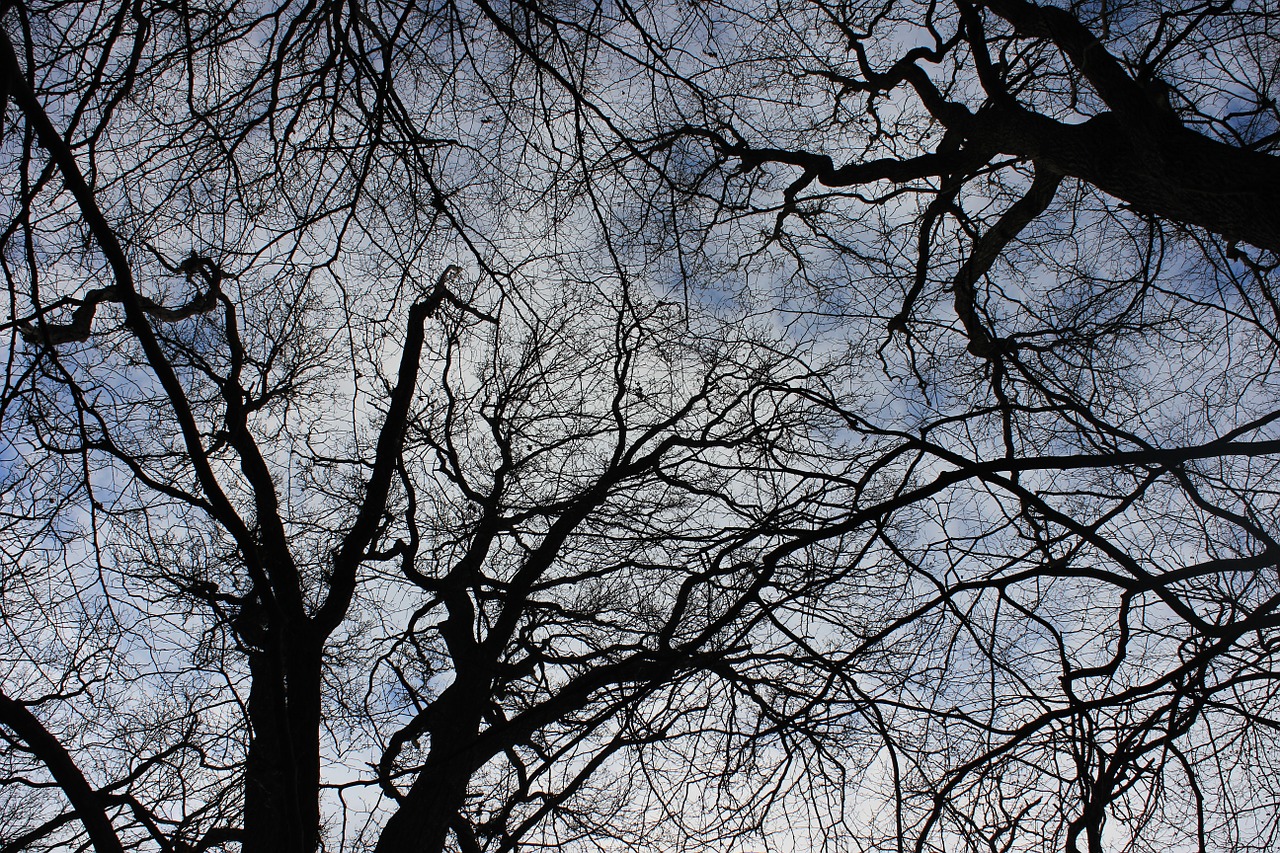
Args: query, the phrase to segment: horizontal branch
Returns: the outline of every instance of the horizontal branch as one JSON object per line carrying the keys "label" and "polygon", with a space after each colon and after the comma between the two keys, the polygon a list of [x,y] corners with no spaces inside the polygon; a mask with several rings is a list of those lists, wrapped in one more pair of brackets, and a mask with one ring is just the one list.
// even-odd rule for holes
{"label": "horizontal branch", "polygon": [[[25,341],[50,345],[89,340],[98,306],[105,302],[124,303],[124,296],[117,286],[90,289],[82,299],[67,299],[42,310],[34,320],[17,322],[18,330]],[[176,308],[167,307],[141,294],[135,295],[141,312],[164,322],[176,322],[212,310],[217,303],[221,272],[211,260],[204,258],[194,258],[182,265],[188,269],[198,268],[207,285],[189,301]],[[64,304],[76,306],[70,323],[48,323],[43,318],[48,310]],[[194,277],[189,270],[187,278]]]}

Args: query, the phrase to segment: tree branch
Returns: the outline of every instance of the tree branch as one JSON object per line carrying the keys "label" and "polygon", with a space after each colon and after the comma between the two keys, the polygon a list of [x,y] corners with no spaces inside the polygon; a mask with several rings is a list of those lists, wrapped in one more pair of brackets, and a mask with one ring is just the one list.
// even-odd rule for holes
{"label": "tree branch", "polygon": [[98,794],[90,785],[80,769],[62,744],[54,737],[25,705],[0,691],[0,723],[12,730],[47,768],[72,805],[98,853],[124,853],[124,849]]}

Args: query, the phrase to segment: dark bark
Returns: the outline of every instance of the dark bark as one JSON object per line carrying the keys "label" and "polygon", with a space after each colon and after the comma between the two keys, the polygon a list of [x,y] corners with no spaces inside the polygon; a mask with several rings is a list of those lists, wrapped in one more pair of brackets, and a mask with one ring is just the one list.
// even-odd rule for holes
{"label": "dark bark", "polygon": [[[1280,158],[1214,140],[1182,125],[1167,104],[1162,104],[1109,53],[1098,37],[1067,10],[1016,0],[987,0],[986,7],[1010,23],[1020,36],[1047,39],[1062,51],[1110,110],[1080,124],[1066,124],[1023,110],[984,75],[984,82],[997,105],[987,121],[977,118],[976,134],[1001,152],[1029,158],[1060,173],[1084,180],[1144,213],[1206,229],[1234,241],[1242,241],[1267,250],[1280,251],[1280,211],[1275,202],[1280,196]],[[985,56],[985,44],[974,55]]]}
{"label": "dark bark", "polygon": [[1002,104],[956,119],[955,110],[947,113],[964,142],[964,150],[931,154],[903,160],[878,160],[836,166],[829,156],[807,152],[729,144],[722,137],[699,130],[690,133],[711,138],[719,150],[750,165],[772,162],[798,166],[805,170],[804,185],[813,180],[832,188],[857,186],[880,181],[909,181],[981,170],[996,153],[1033,161],[1045,170],[1084,181],[1146,214],[1193,226],[1270,251],[1280,251],[1280,208],[1274,202],[1280,195],[1280,158],[1215,141],[1170,119],[1153,124],[1108,111],[1080,124],[1066,124],[1011,104]]}
{"label": "dark bark", "polygon": [[[40,357],[56,358],[58,344],[92,340],[95,309],[103,302],[115,303],[125,314],[124,332],[134,335],[159,384],[160,391],[147,387],[142,402],[152,406],[157,418],[174,418],[183,445],[161,447],[159,462],[136,462],[133,467],[144,485],[209,513],[235,541],[225,547],[218,532],[218,559],[233,564],[234,585],[212,571],[207,582],[199,572],[171,571],[147,550],[147,572],[160,565],[161,600],[173,586],[216,611],[215,625],[241,644],[224,652],[232,662],[229,681],[244,676],[242,652],[248,657],[249,697],[241,728],[218,733],[219,743],[248,743],[243,765],[227,772],[220,767],[217,792],[229,805],[207,819],[204,845],[233,838],[247,853],[313,853],[320,846],[320,727],[322,720],[322,685],[329,685],[332,673],[324,677],[326,640],[349,619],[352,603],[373,573],[372,562],[402,561],[402,572],[412,586],[402,600],[422,604],[399,638],[430,647],[402,673],[393,654],[373,660],[369,689],[377,689],[378,668],[385,664],[400,679],[399,686],[413,697],[414,720],[387,740],[387,748],[378,769],[383,789],[396,806],[376,845],[379,853],[437,852],[455,844],[468,853],[482,849],[477,839],[520,844],[520,833],[536,826],[546,814],[555,818],[553,806],[576,807],[577,781],[558,791],[520,790],[507,804],[512,810],[545,797],[539,812],[514,831],[496,819],[486,825],[468,823],[472,811],[503,815],[482,798],[496,796],[472,780],[481,766],[488,775],[504,751],[520,744],[538,744],[542,733],[570,737],[574,726],[588,732],[595,721],[642,706],[646,691],[663,686],[686,670],[735,682],[745,700],[755,700],[768,691],[756,691],[759,683],[785,698],[763,700],[763,719],[776,722],[784,735],[797,705],[786,691],[823,683],[800,713],[794,732],[806,734],[825,725],[826,701],[834,679],[849,676],[850,691],[861,691],[852,680],[860,660],[827,658],[825,649],[814,650],[807,637],[794,636],[785,617],[777,619],[779,648],[796,657],[785,666],[770,670],[785,653],[763,644],[753,647],[758,625],[833,590],[832,603],[845,582],[861,569],[860,560],[879,544],[867,544],[867,551],[844,555],[855,540],[872,527],[889,551],[910,569],[912,560],[902,556],[916,541],[907,538],[905,549],[893,550],[896,526],[911,529],[913,519],[893,517],[924,507],[930,520],[935,514],[926,505],[947,502],[967,482],[987,488],[984,500],[1004,501],[1011,525],[989,535],[1004,550],[1011,535],[1019,538],[1024,555],[1014,553],[996,575],[976,572],[972,580],[948,580],[948,587],[868,640],[858,613],[852,613],[848,634],[865,651],[910,624],[924,625],[930,609],[959,600],[964,594],[997,590],[1044,575],[1097,581],[1122,592],[1119,645],[1128,643],[1129,601],[1149,592],[1162,609],[1183,620],[1196,638],[1214,640],[1202,652],[1205,660],[1217,660],[1231,652],[1237,637],[1274,628],[1280,596],[1256,604],[1244,597],[1207,599],[1231,616],[1205,616],[1198,600],[1178,588],[1210,571],[1240,576],[1276,566],[1275,544],[1259,523],[1242,520],[1247,511],[1209,507],[1181,469],[1195,461],[1274,456],[1280,444],[1269,437],[1259,441],[1234,441],[1234,437],[1249,436],[1271,421],[1238,428],[1216,441],[1196,433],[1193,437],[1155,435],[1142,441],[1125,432],[1123,419],[1142,416],[1117,404],[1119,414],[1110,426],[1101,405],[1078,419],[1072,406],[1087,410],[1093,398],[1079,398],[1051,383],[1022,380],[1018,396],[1002,396],[1000,381],[992,381],[1000,405],[994,409],[980,395],[973,397],[973,411],[960,416],[921,409],[923,423],[918,433],[904,427],[873,425],[853,408],[846,418],[851,437],[856,432],[874,439],[868,449],[851,460],[843,440],[838,447],[814,449],[810,460],[810,443],[829,416],[840,422],[844,398],[809,390],[806,372],[779,367],[776,381],[770,368],[758,367],[754,356],[720,374],[720,363],[705,378],[708,389],[725,377],[725,395],[701,397],[665,422],[645,396],[649,376],[642,369],[631,369],[631,359],[641,351],[630,335],[631,313],[635,314],[637,335],[652,323],[674,349],[683,335],[696,335],[686,300],[684,324],[668,326],[658,313],[640,318],[641,308],[618,314],[616,352],[584,347],[590,358],[614,356],[613,375],[596,388],[610,388],[615,383],[612,416],[573,409],[571,393],[563,407],[557,399],[535,413],[526,424],[523,412],[508,412],[542,399],[525,391],[541,383],[557,394],[557,375],[539,360],[560,354],[549,344],[509,386],[505,365],[490,373],[461,368],[466,378],[457,387],[470,389],[472,380],[494,383],[463,399],[452,397],[414,411],[423,351],[445,352],[448,359],[472,344],[449,338],[437,351],[426,321],[444,303],[478,320],[498,322],[452,296],[444,285],[455,268],[452,266],[429,293],[403,277],[388,306],[402,306],[418,298],[409,309],[397,377],[384,383],[383,343],[393,334],[392,308],[374,320],[353,320],[358,315],[344,302],[345,322],[367,323],[358,330],[375,342],[359,355],[353,350],[350,363],[358,380],[373,375],[386,410],[371,449],[363,434],[365,404],[352,406],[354,458],[330,458],[341,437],[323,436],[313,444],[311,434],[299,429],[274,448],[264,426],[275,422],[253,418],[257,403],[272,394],[292,395],[305,381],[320,385],[302,369],[278,368],[275,349],[262,368],[262,389],[254,401],[250,395],[255,383],[253,347],[241,347],[239,330],[263,329],[260,317],[237,322],[231,287],[219,294],[216,284],[217,267],[210,264],[203,273],[211,287],[183,308],[165,309],[143,293],[151,288],[134,280],[142,268],[129,266],[139,247],[122,240],[121,221],[108,216],[114,195],[97,196],[102,188],[89,166],[91,153],[75,120],[66,120],[59,100],[60,77],[41,82],[40,65],[18,54],[8,39],[0,41],[0,68],[13,78],[11,87],[0,77],[0,88],[12,89],[15,113],[20,110],[30,131],[48,153],[46,175],[62,178],[94,244],[85,253],[101,253],[107,271],[76,284],[59,284],[57,292],[73,294],[42,300],[37,275],[31,272],[31,302],[22,304],[8,323]],[[1045,293],[1044,305],[1054,308],[1061,302],[1074,309],[1068,283],[1011,296],[994,287],[984,293],[984,277],[1002,260],[1020,265],[1018,235],[1054,205],[1055,192],[1064,177],[1076,178],[1125,204],[1103,203],[1108,208],[1131,208],[1141,214],[1205,230],[1272,251],[1280,251],[1280,158],[1202,135],[1179,121],[1167,103],[1158,103],[1139,81],[1149,79],[1117,60],[1071,12],[1022,0],[988,0],[975,8],[960,0],[941,16],[960,10],[961,25],[937,27],[936,46],[908,49],[895,42],[889,50],[899,50],[887,73],[869,71],[869,60],[860,43],[872,35],[848,34],[862,77],[845,77],[839,72],[802,70],[825,77],[848,92],[869,93],[868,111],[875,100],[899,87],[911,87],[920,101],[909,122],[885,126],[882,136],[870,139],[861,161],[845,135],[833,154],[822,153],[819,141],[809,150],[785,148],[785,135],[757,140],[758,147],[720,125],[669,128],[668,122],[749,122],[750,113],[706,112],[658,116],[657,141],[624,139],[609,111],[592,104],[592,87],[578,84],[574,73],[558,71],[551,51],[542,51],[531,32],[508,23],[499,10],[480,0],[480,9],[499,34],[518,43],[517,52],[534,62],[541,86],[555,82],[571,93],[584,127],[620,137],[609,142],[605,150],[646,157],[680,136],[700,140],[720,156],[708,167],[742,165],[744,169],[769,163],[795,167],[802,174],[785,192],[776,238],[788,215],[824,225],[822,204],[835,208],[855,198],[863,205],[856,213],[884,205],[887,198],[924,194],[924,225],[919,230],[917,277],[900,316],[889,325],[908,336],[936,321],[936,313],[922,309],[913,321],[909,307],[933,280],[949,280],[970,353],[992,361],[984,376],[1003,365],[1025,365],[1052,345],[1065,352],[1070,345],[1106,364],[1110,336],[1137,324],[1136,336],[1147,332],[1146,317],[1121,312],[1113,323],[1107,315],[1095,325],[1109,324],[1097,332],[1094,325],[1082,322],[1080,330],[1070,326],[1076,314],[1038,310],[1035,293]],[[1150,479],[1167,474],[1189,495],[1186,506],[1202,509],[1227,525],[1235,525],[1253,546],[1251,550],[1224,543],[1221,552],[1234,556],[1207,558],[1155,572],[1146,565],[1146,555],[1133,556],[1133,547],[1119,540],[1104,525],[1125,511],[1139,518],[1146,484],[1114,499],[1088,487],[1109,468],[1126,475],[1150,474]],[[76,767],[68,750],[83,754],[85,748],[68,742],[65,747],[31,715],[29,707],[0,695],[0,720],[15,743],[43,760],[100,851],[120,851],[117,831],[131,840],[139,825],[152,826],[141,816],[131,819],[123,807],[132,791],[111,800],[112,782],[95,790]],[[305,501],[293,504],[291,494],[275,483],[280,470],[273,451],[312,454],[293,457],[305,464],[322,463],[358,485],[341,487],[341,494],[353,496],[346,521],[335,520],[341,498],[319,502],[324,508],[311,517]],[[962,800],[950,797],[966,774],[976,774],[1006,752],[1022,761],[1014,748],[1056,721],[1054,714],[1083,713],[1081,704],[1052,710],[1009,735],[1008,747],[998,743],[984,756],[939,773],[940,783],[919,784],[915,790],[938,791],[938,807]],[[1074,70],[1099,97],[1084,96],[1096,115],[1072,113],[1063,104],[1034,111],[1026,105],[1051,102],[1061,96],[1065,102],[1063,78],[1050,76],[1042,88],[1017,88],[1036,72],[1036,58],[1009,61],[1008,44],[1051,55],[1055,45],[1066,58],[1045,60],[1055,75]],[[778,475],[776,482],[814,481],[813,491],[795,504],[762,488],[759,507],[743,503],[721,469],[740,449],[743,466],[761,465],[760,476]],[[617,433],[617,450],[595,486],[590,485],[597,457],[570,450],[566,458],[582,455],[544,476],[560,476],[569,484],[541,496],[541,456],[549,459],[586,435],[602,447]],[[376,106],[367,116],[373,129],[367,163],[375,163],[392,149],[392,141],[382,135],[383,103],[394,97],[393,69],[411,68],[390,46],[398,36],[387,36]],[[1035,177],[1028,192],[1001,212],[988,205],[992,193],[980,194],[982,205],[967,205],[963,190],[1008,166],[1011,158],[1021,163],[1013,183],[992,177],[997,198],[1021,181],[1027,162],[1035,166]],[[227,309],[226,327],[192,345],[160,331],[159,323],[205,312],[221,304]],[[424,545],[421,568],[414,564],[418,554],[419,522],[427,526],[424,514],[415,516],[414,479],[450,480],[456,488],[442,490],[433,509],[435,551]],[[410,135],[406,148],[420,147],[413,167],[423,173],[434,196],[414,197],[413,180],[405,181],[406,211],[449,211],[447,196],[439,193],[424,152],[427,142]],[[278,54],[260,71],[306,68],[306,62],[293,63],[291,42],[306,43],[288,27],[325,29],[311,5],[280,30],[289,33],[277,44]],[[1182,675],[1139,672],[1127,693],[1099,697],[1096,709],[1123,708]],[[895,295],[879,261],[889,258],[896,267],[893,243],[903,208],[886,209],[883,251],[867,252],[871,280]],[[1077,490],[1063,477],[1064,486],[1046,497],[1021,481],[1017,473],[1041,470],[1061,475],[1074,469],[1088,475]],[[1091,853],[1098,851],[1109,801],[1102,799],[1075,825],[1069,844],[1075,846],[1078,835],[1088,840]],[[1067,686],[1082,679],[1113,678],[1124,654],[1092,667],[1061,661]],[[372,34],[380,24],[356,11],[331,10],[335,43],[366,26]],[[926,558],[943,555],[959,568],[980,551],[954,542],[923,542],[918,551]],[[960,435],[949,431],[964,418],[977,425],[967,455],[939,438],[941,447],[928,437],[937,424],[944,427],[933,435]],[[991,411],[1002,413],[1008,456],[988,460],[990,444],[985,420]],[[815,184],[847,189],[874,184],[874,193],[826,194],[801,211],[796,195]],[[492,433],[494,454],[457,452],[450,442],[484,432],[480,424],[487,423]],[[1044,330],[1026,323],[1014,326],[1020,331],[1008,340],[991,328],[992,319],[1009,316],[1013,309],[1038,322],[1047,316]],[[704,496],[723,508],[715,511],[705,542],[684,550],[684,542],[696,540],[702,531],[695,529]],[[171,464],[176,479],[189,476],[200,486],[147,482],[148,465]],[[813,394],[821,416],[812,419],[806,406],[792,417],[787,402],[771,415],[771,399],[788,400]],[[253,129],[258,121],[288,123],[283,102],[271,104],[244,126]],[[560,636],[576,639],[574,632],[600,647],[581,654],[554,647]],[[86,484],[93,453],[109,446],[93,443],[92,431],[80,426]],[[938,712],[935,707],[903,708],[918,713],[918,719],[946,721],[949,726],[967,721],[959,713],[931,717]],[[1225,508],[1236,499],[1249,503],[1257,480],[1241,474],[1239,493],[1221,498]],[[521,322],[543,318],[512,296],[510,312]],[[918,452],[919,458],[940,461],[942,468],[911,461],[898,484],[894,466]],[[657,724],[625,733],[640,745],[646,737],[667,737]],[[909,338],[909,347],[929,348],[951,329]],[[451,670],[456,681],[438,696],[429,678]],[[208,341],[230,351],[219,358],[197,359]],[[162,504],[145,520],[162,528],[172,518]],[[1058,498],[1082,496],[1085,509],[1068,511],[1059,507]],[[451,361],[443,368],[441,397],[453,394]],[[315,104],[348,90],[316,85]],[[187,372],[193,362],[213,384],[192,385]],[[175,850],[195,836],[186,826],[172,831]],[[437,262],[420,256],[397,258],[409,270]],[[670,561],[648,564],[662,550],[655,542],[673,542]],[[880,324],[883,303],[869,304],[863,316]],[[292,127],[278,141],[282,175]],[[778,461],[792,451],[789,436],[801,436],[795,457],[805,462]],[[1014,418],[1027,427],[1025,443],[1014,444]],[[740,516],[725,530],[714,528],[720,513]],[[294,553],[327,560],[325,565],[294,563]],[[1196,313],[1188,308],[1186,339],[1194,341]],[[622,588],[661,575],[650,598],[646,587]],[[370,718],[368,731],[385,733],[386,717]],[[347,382],[345,362],[323,381]],[[741,429],[731,423],[739,416],[735,407],[750,397]],[[689,763],[699,773],[706,753],[689,752]],[[945,275],[928,276],[931,249]],[[170,543],[156,535],[152,543],[159,554],[169,554]],[[850,601],[859,601],[863,595],[861,580],[850,584]],[[574,542],[579,527],[596,514],[600,525],[587,525],[581,542]],[[774,801],[769,796],[745,800],[744,810]],[[373,583],[390,588],[395,579],[383,570]],[[587,163],[590,185],[605,161]],[[845,379],[863,380],[857,374],[839,375],[830,384],[844,388]],[[541,422],[562,419],[566,437]],[[298,488],[322,487],[338,480],[309,480]],[[519,4],[535,19],[544,12],[536,4]],[[503,477],[526,478],[504,493]],[[849,56],[834,55],[832,67],[847,68]],[[358,188],[382,202],[372,181]],[[295,539],[298,530],[311,529],[318,532],[313,539]],[[411,745],[425,744],[425,759],[422,753],[403,756]],[[950,358],[950,344],[925,354]],[[853,259],[860,239],[840,247]],[[384,180],[398,194],[399,171]],[[887,620],[892,607],[873,597],[871,608],[885,607]],[[465,560],[455,561],[455,550],[468,543]],[[893,736],[889,726],[876,727],[887,743]],[[711,363],[708,353],[698,350],[696,364]],[[871,700],[844,707],[875,710]],[[954,218],[958,229],[944,231],[943,219]],[[1116,277],[1115,290],[1131,287],[1131,281]],[[332,236],[322,217],[315,233]],[[826,125],[791,139],[811,139]],[[619,577],[618,602],[605,598],[616,593],[610,588]],[[1062,843],[1061,823],[1055,823],[1052,837]],[[358,122],[359,114],[344,112],[343,132],[349,119]],[[683,177],[670,180],[677,192],[686,186]],[[945,60],[952,66],[926,72],[924,62],[940,67]],[[1071,561],[1102,556],[1088,567]],[[968,615],[958,617],[966,630],[975,624]],[[992,685],[991,708],[1003,698]],[[737,766],[724,765],[724,785]],[[167,843],[160,830],[152,833],[161,848]],[[972,98],[973,109],[949,98]],[[900,847],[904,843],[901,814],[897,823]],[[491,561],[490,544],[504,538]],[[927,838],[930,822],[921,834],[920,846],[931,842]],[[334,269],[357,269],[356,264],[335,263]],[[919,632],[927,646],[934,628]],[[1138,450],[1106,452],[1109,447],[1138,447]],[[679,360],[662,361],[662,370],[679,365]],[[972,383],[962,380],[955,388],[972,391]],[[707,731],[721,731],[720,721],[709,722]],[[560,171],[555,172],[557,191],[565,184]],[[973,63],[978,78],[964,83]],[[625,278],[623,262],[615,257],[619,277]],[[100,386],[116,389],[118,375]],[[29,251],[34,269],[40,254],[33,248]],[[696,523],[687,531],[681,526],[686,516]],[[442,607],[449,614],[444,622],[435,621]],[[445,336],[461,334],[447,322]],[[505,360],[505,351],[495,349],[495,362]],[[175,135],[175,149],[186,145],[187,140]],[[1099,613],[1105,608],[1105,593],[1099,593]],[[1247,319],[1247,312],[1233,309],[1229,314]],[[524,448],[546,438],[547,447]],[[740,725],[737,717],[725,717],[726,725]],[[38,200],[40,194],[24,192],[23,199]],[[616,556],[591,550],[617,548]],[[685,81],[695,91],[702,83],[695,79]],[[18,304],[18,287],[10,287],[14,304]],[[708,448],[705,456],[682,450]],[[524,771],[513,757],[512,774]],[[958,240],[968,240],[967,250],[956,248]],[[46,155],[27,156],[25,166]],[[914,589],[914,581],[903,580],[903,589]],[[293,506],[304,507],[303,514],[292,516]],[[567,564],[564,573],[555,571],[558,561]],[[123,517],[130,509],[108,508]],[[734,211],[722,198],[720,211]],[[236,489],[222,491],[236,476]],[[631,596],[648,608],[630,606]],[[584,131],[578,142],[586,146],[589,134]],[[495,149],[494,165],[506,149]],[[609,633],[615,619],[622,631]],[[564,281],[563,287],[577,287],[578,281]],[[128,371],[137,367],[137,359],[127,362]],[[665,245],[655,230],[655,246]],[[732,390],[739,382],[752,390]],[[754,654],[762,663],[757,677]],[[616,212],[620,215],[628,209],[620,202]],[[70,322],[55,321],[70,312]],[[543,337],[529,339],[541,348]],[[1088,249],[1094,244],[1082,241],[1079,248]],[[649,134],[649,123],[636,133]],[[896,786],[898,759],[893,755]],[[1011,312],[1001,312],[1003,298]],[[500,458],[497,470],[487,464]],[[201,813],[189,826],[206,819]],[[312,57],[300,48],[296,56]],[[405,493],[396,491],[399,477]],[[958,684],[965,673],[953,673]],[[984,25],[993,27],[989,40]],[[364,365],[371,365],[371,373],[363,373]]]}
{"label": "dark bark", "polygon": [[774,162],[801,167],[805,173],[790,194],[814,181],[835,189],[886,181],[899,183],[976,174],[1001,153],[1032,161],[1044,171],[1083,180],[1144,214],[1196,227],[1270,251],[1280,251],[1280,158],[1210,138],[1182,124],[1166,104],[1159,103],[1103,46],[1099,39],[1068,12],[1016,0],[990,0],[985,6],[1011,24],[1019,37],[1052,40],[1109,109],[1081,123],[1067,123],[1021,107],[989,64],[985,33],[968,7],[968,38],[989,103],[975,113],[957,102],[947,100],[918,65],[900,62],[891,74],[876,74],[864,65],[865,82],[828,74],[850,90],[885,92],[905,82],[913,88],[928,112],[948,131],[935,151],[908,158],[882,158],[838,165],[826,154],[733,142],[713,130],[686,128],[682,132],[708,139],[723,154],[750,166]]}
{"label": "dark bark", "polygon": [[312,853],[318,846],[319,814],[320,646],[301,625],[290,631],[277,631],[265,638],[264,647],[250,654],[252,682],[248,706],[251,728],[251,739],[245,763],[244,853]]}
{"label": "dark bark", "polygon": [[1242,241],[1270,251],[1280,251],[1280,210],[1274,201],[1280,197],[1280,159],[1219,142],[1172,122],[1155,129],[1107,112],[1079,125],[1068,125],[1016,107],[998,107],[974,117],[973,137],[1001,152],[1028,159],[1055,172],[1085,181],[1144,213],[1209,230],[1233,241]]}
{"label": "dark bark", "polygon": [[962,264],[953,281],[953,293],[957,313],[970,340],[969,351],[981,357],[990,357],[997,348],[995,340],[978,315],[976,300],[976,286],[1005,248],[1029,223],[1044,212],[1052,201],[1061,180],[1060,174],[1039,168],[1026,195],[1019,199],[983,237],[976,241],[970,257]]}
{"label": "dark bark", "polygon": [[396,384],[388,404],[388,410],[379,434],[371,474],[366,485],[365,495],[357,514],[334,557],[333,575],[329,585],[329,596],[317,616],[317,621],[326,636],[334,630],[346,613],[355,590],[357,571],[376,535],[378,524],[386,507],[393,475],[401,453],[417,383],[425,337],[425,323],[445,299],[449,282],[461,269],[451,264],[443,271],[431,293],[411,306],[406,324],[405,342],[402,349]]}
{"label": "dark bark", "polygon": [[482,762],[475,748],[489,686],[455,681],[430,708],[429,718],[423,726],[431,742],[426,761],[416,773],[412,785],[381,833],[374,853],[435,853],[444,849],[450,828],[455,824],[462,810],[471,776]]}
{"label": "dark bark", "polygon": [[46,767],[70,802],[87,833],[96,853],[123,853],[123,848],[99,795],[92,787],[72,757],[58,740],[25,705],[0,692],[0,724],[11,730]]}
{"label": "dark bark", "polygon": [[[144,303],[135,285],[133,271],[123,246],[97,202],[94,192],[84,177],[71,146],[63,139],[28,83],[9,37],[0,32],[0,74],[7,75],[10,94],[61,175],[102,255],[106,260],[115,283],[115,298],[121,302],[127,324],[136,338],[167,397],[172,415],[179,424],[184,446],[201,487],[208,499],[213,516],[236,540],[248,560],[252,560],[254,536],[222,489],[208,457],[199,426],[182,384],[149,323]],[[260,566],[250,564],[251,571],[260,574]]]}

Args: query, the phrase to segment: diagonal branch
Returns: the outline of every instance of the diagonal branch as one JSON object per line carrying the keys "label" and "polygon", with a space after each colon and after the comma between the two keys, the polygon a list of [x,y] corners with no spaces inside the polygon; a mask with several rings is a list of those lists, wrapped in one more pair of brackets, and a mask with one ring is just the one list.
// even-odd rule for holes
{"label": "diagonal branch", "polygon": [[124,249],[87,183],[70,146],[57,130],[27,81],[8,35],[0,32],[0,75],[8,78],[10,95],[25,117],[35,135],[56,165],[86,224],[108,263],[115,282],[114,290],[125,311],[126,322],[138,341],[172,408],[198,480],[210,503],[213,515],[236,540],[251,571],[261,580],[265,580],[264,570],[256,552],[254,536],[223,490],[206,453],[198,424],[181,382],[149,324],[145,307],[135,287],[131,266]]}
{"label": "diagonal branch", "polygon": [[70,802],[98,853],[124,853],[124,849],[98,794],[91,786],[67,750],[24,704],[0,691],[0,723],[14,732],[46,767]]}
{"label": "diagonal branch", "polygon": [[372,544],[388,500],[391,484],[401,453],[417,379],[425,338],[425,322],[450,295],[446,285],[462,270],[451,264],[443,271],[431,293],[424,299],[411,305],[406,325],[406,339],[402,351],[397,380],[377,442],[372,473],[367,484],[364,497],[355,520],[334,557],[334,571],[328,598],[316,616],[322,631],[331,631],[342,620],[354,592],[357,570]]}
{"label": "diagonal branch", "polygon": [[1146,213],[1206,229],[1234,241],[1244,241],[1263,249],[1280,252],[1280,208],[1274,201],[1280,194],[1280,158],[1218,141],[1188,128],[1138,80],[1134,79],[1093,33],[1069,11],[1022,0],[986,0],[982,5],[1010,23],[1019,36],[1048,40],[1060,49],[1110,109],[1085,122],[1069,125],[1003,101],[977,117],[967,135],[1005,153],[1034,160],[1061,173],[1079,178]]}
{"label": "diagonal branch", "polygon": [[1102,44],[1099,38],[1077,19],[1071,12],[1051,6],[1043,6],[1024,0],[985,0],[984,6],[1013,25],[1019,36],[1049,39],[1063,52],[1111,110],[1130,119],[1159,124],[1177,123],[1170,114],[1159,109],[1146,90],[1126,72],[1121,64]]}

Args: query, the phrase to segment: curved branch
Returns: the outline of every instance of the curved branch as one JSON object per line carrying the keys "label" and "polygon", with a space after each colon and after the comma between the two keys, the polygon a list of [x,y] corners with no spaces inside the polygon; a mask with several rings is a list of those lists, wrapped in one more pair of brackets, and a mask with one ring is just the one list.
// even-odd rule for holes
{"label": "curved branch", "polygon": [[57,130],[27,82],[10,37],[0,32],[0,73],[8,77],[10,95],[24,115],[38,141],[49,151],[89,230],[110,266],[118,297],[125,310],[126,321],[137,339],[171,406],[200,485],[209,499],[215,517],[236,540],[250,569],[261,579],[265,580],[265,571],[256,557],[254,536],[221,487],[203,445],[200,430],[182,384],[148,322],[146,310],[134,284],[132,269],[123,247],[89,187],[70,147]]}
{"label": "curved branch", "polygon": [[1011,206],[990,230],[976,241],[971,254],[958,270],[953,281],[953,292],[956,311],[970,340],[969,351],[978,357],[991,358],[998,349],[997,340],[978,317],[976,302],[976,284],[986,273],[1008,245],[1027,225],[1044,212],[1052,201],[1063,176],[1055,171],[1037,166],[1032,184],[1026,194]]}
{"label": "curved branch", "polygon": [[[83,299],[68,299],[49,307],[57,307],[61,304],[76,305],[70,323],[49,323],[43,321],[44,310],[33,321],[22,321],[17,324],[19,332],[25,341],[51,346],[64,343],[85,341],[89,339],[98,306],[104,302],[124,303],[125,299],[118,286],[90,289]],[[176,308],[168,308],[141,294],[135,296],[141,312],[164,322],[177,322],[209,311],[215,307],[223,273],[211,259],[193,256],[180,267],[190,280],[198,272],[208,285],[188,302]]]}

